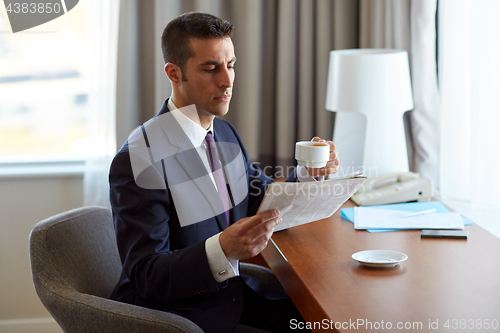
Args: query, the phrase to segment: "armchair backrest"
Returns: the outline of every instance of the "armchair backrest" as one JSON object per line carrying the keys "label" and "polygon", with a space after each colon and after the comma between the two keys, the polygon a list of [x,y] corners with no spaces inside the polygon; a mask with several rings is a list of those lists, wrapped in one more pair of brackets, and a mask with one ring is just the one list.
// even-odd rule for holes
{"label": "armchair backrest", "polygon": [[51,217],[37,224],[32,231],[30,237],[30,257],[35,287],[37,289],[41,286],[50,290],[62,289],[108,298],[119,279],[122,268],[117,248],[112,216],[110,210],[100,207],[83,207]]}

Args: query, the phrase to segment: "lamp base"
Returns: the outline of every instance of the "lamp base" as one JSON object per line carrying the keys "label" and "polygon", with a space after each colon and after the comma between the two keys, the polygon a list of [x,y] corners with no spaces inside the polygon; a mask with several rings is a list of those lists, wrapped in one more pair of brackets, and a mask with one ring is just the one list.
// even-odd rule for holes
{"label": "lamp base", "polygon": [[382,174],[397,172],[404,172],[409,171],[405,132],[404,129],[403,116],[395,116],[394,118],[373,116],[368,118],[365,114],[354,112],[336,112],[333,140],[337,147],[341,162],[339,176],[348,175],[360,170],[366,177],[376,177]]}

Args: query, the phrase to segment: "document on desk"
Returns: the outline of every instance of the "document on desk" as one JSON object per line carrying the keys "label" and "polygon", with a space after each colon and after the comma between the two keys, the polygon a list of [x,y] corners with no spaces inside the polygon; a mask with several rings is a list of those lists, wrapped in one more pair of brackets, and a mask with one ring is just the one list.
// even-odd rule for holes
{"label": "document on desk", "polygon": [[339,179],[341,178],[315,182],[294,183],[288,182],[280,182],[269,185],[263,200],[259,208],[258,213],[273,209],[279,209],[282,219],[282,223],[276,226],[274,231],[278,231],[327,218],[333,215],[359,188],[366,181],[366,177],[359,175],[355,175],[352,177]]}
{"label": "document on desk", "polygon": [[464,224],[460,215],[458,212],[423,214],[410,217],[402,217],[412,211],[389,210],[363,207],[354,207],[354,219],[355,229],[428,229],[464,229]]}

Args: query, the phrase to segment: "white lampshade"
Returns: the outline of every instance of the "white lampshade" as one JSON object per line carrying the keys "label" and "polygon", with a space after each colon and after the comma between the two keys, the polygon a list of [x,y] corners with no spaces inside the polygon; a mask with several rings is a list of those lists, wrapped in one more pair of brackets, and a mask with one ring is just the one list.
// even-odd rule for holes
{"label": "white lampshade", "polygon": [[413,102],[407,52],[403,50],[385,49],[353,49],[331,51],[326,99],[326,110],[337,112],[333,139],[338,148],[341,158],[341,167],[361,170],[369,176],[391,172],[401,172],[408,171],[408,161],[403,118],[404,112],[413,109]]}

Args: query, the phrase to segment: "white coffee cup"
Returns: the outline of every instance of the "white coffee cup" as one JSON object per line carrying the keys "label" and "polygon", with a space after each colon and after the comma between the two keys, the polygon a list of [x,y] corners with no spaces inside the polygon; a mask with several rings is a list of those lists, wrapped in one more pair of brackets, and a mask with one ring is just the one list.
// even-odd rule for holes
{"label": "white coffee cup", "polygon": [[330,147],[328,143],[324,142],[302,141],[296,143],[295,152],[295,158],[297,161],[299,166],[303,166],[313,168],[320,168],[325,166],[329,160],[330,156]]}

